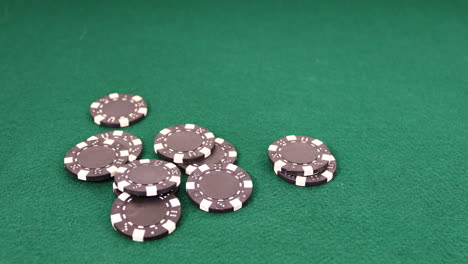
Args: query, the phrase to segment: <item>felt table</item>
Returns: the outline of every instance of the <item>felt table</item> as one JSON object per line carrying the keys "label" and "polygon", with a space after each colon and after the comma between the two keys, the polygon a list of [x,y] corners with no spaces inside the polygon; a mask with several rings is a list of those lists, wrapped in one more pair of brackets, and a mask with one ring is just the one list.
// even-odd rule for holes
{"label": "felt table", "polygon": [[[467,177],[468,1],[231,1],[5,1],[0,2],[0,82],[2,214],[0,222],[0,263],[394,263],[467,263]],[[161,129],[177,124],[192,123],[205,127],[235,145],[239,153],[238,165],[250,173],[254,183],[254,192],[249,204],[236,213],[212,214],[201,211],[188,200],[183,183],[179,195],[183,212],[177,230],[162,240],[140,243],[126,239],[112,229],[109,212],[114,199],[111,181],[98,183],[77,181],[64,171],[63,158],[69,149],[90,136],[111,129],[94,124],[89,115],[89,106],[94,100],[113,92],[139,94],[149,103],[149,114],[144,120],[123,130],[141,137],[144,145],[143,158],[157,158],[152,147],[153,139]],[[322,140],[337,158],[338,168],[335,178],[324,186],[306,188],[288,184],[273,173],[267,154],[269,143],[290,134],[305,135]]]}

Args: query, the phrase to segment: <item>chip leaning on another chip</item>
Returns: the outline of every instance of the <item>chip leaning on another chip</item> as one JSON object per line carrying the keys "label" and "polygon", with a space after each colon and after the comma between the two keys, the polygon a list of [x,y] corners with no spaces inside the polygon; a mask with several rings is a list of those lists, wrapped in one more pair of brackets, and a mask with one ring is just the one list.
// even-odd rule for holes
{"label": "chip leaning on another chip", "polygon": [[[112,186],[114,195],[117,197],[121,194],[124,193],[120,191],[114,181],[112,184]],[[179,187],[175,187],[175,189],[171,190],[166,194],[163,195],[166,195],[172,193],[172,194],[177,195],[179,190]]]}
{"label": "chip leaning on another chip", "polygon": [[201,160],[210,156],[215,143],[215,137],[213,133],[205,128],[192,124],[184,124],[162,129],[157,135],[154,141],[154,151],[163,159],[176,163],[192,163]]}
{"label": "chip leaning on another chip", "polygon": [[180,183],[181,172],[175,164],[166,161],[153,159],[144,159],[140,160],[136,160],[118,168],[115,174],[114,180],[118,188],[122,192],[126,192],[132,195],[139,196],[155,196],[165,194],[178,187]]}
{"label": "chip leaning on another chip", "polygon": [[189,175],[199,166],[203,164],[208,164],[219,163],[226,164],[230,163],[234,164],[237,160],[237,152],[234,146],[230,143],[221,138],[215,138],[215,145],[212,152],[210,156],[206,158],[195,163],[185,163],[177,164],[180,168],[184,169],[186,174]]}
{"label": "chip leaning on another chip", "polygon": [[142,152],[143,145],[141,140],[136,136],[127,132],[119,130],[110,131],[97,134],[87,139],[88,141],[100,139],[109,139],[109,138],[114,140],[125,147],[129,149],[129,162],[133,161],[139,158]]}

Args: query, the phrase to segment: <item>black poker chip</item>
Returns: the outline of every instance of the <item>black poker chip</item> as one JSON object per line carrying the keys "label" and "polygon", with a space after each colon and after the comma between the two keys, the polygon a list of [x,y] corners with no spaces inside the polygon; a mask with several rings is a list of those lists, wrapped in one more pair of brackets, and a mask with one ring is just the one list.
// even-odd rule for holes
{"label": "black poker chip", "polygon": [[336,161],[333,155],[324,154],[324,159],[327,159],[329,161],[326,170],[318,174],[309,176],[303,176],[293,175],[279,171],[277,175],[282,179],[289,183],[294,184],[298,186],[314,186],[324,184],[332,180],[335,174],[337,168]]}
{"label": "black poker chip", "polygon": [[90,107],[90,113],[94,121],[97,125],[101,125],[109,127],[126,127],[142,120],[147,114],[148,108],[146,103],[141,96],[128,94],[112,93],[93,102]]}
{"label": "black poker chip", "polygon": [[210,156],[214,147],[215,135],[205,128],[191,124],[184,124],[163,129],[159,132],[154,141],[154,150],[161,158],[178,164],[183,163],[193,163],[208,157]]}
{"label": "black poker chip", "polygon": [[157,239],[161,238],[170,234],[174,231],[181,216],[181,209],[180,202],[174,194],[170,194],[153,197],[142,197],[132,196],[127,193],[122,193],[117,197],[112,206],[111,213],[111,223],[115,230],[126,237],[139,242]]}
{"label": "black poker chip", "polygon": [[134,135],[130,133],[119,130],[110,131],[97,134],[87,139],[89,141],[99,139],[109,139],[109,138],[114,140],[125,147],[129,149],[129,162],[133,161],[139,158],[142,152],[143,145],[141,139]]}
{"label": "black poker chip", "polygon": [[191,201],[202,210],[208,212],[223,213],[236,211],[242,208],[250,198],[253,188],[253,184],[250,176],[244,170],[233,164],[203,164],[194,170],[187,180],[186,187],[186,191]]}
{"label": "black poker chip", "polygon": [[114,180],[118,188],[122,192],[126,192],[132,195],[139,196],[155,196],[164,194],[170,192],[180,185],[181,172],[175,164],[161,160],[151,159],[144,159],[140,160],[136,160],[118,168],[115,174]]}
{"label": "black poker chip", "polygon": [[184,169],[187,175],[189,175],[199,166],[203,164],[210,164],[219,163],[226,164],[230,163],[234,164],[237,160],[237,152],[235,148],[232,144],[221,138],[216,138],[214,147],[212,152],[210,156],[202,160],[195,163],[187,163],[177,164],[180,168]]}
{"label": "black poker chip", "polygon": [[327,168],[328,162],[326,159],[322,159],[324,154],[330,154],[328,147],[320,140],[305,136],[290,135],[279,139],[272,143],[268,148],[269,158],[274,166],[274,170],[276,174],[280,171],[293,175],[306,176],[317,174],[322,172]]}
{"label": "black poker chip", "polygon": [[112,178],[119,167],[127,163],[129,154],[127,149],[112,139],[100,139],[96,140],[81,142],[68,151],[64,159],[64,164],[66,168],[72,175],[80,180],[87,181],[100,181]]}

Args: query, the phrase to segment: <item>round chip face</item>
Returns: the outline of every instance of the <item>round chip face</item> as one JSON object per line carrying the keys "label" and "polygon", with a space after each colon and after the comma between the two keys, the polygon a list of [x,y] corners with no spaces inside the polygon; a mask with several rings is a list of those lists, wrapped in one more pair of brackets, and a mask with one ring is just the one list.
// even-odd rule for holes
{"label": "round chip face", "polygon": [[132,195],[139,196],[155,196],[165,194],[173,190],[180,185],[180,181],[181,173],[175,164],[161,160],[141,159],[143,160],[136,160],[118,168],[115,174],[114,180],[118,189],[122,192],[126,192]]}
{"label": "round chip face", "polygon": [[186,191],[191,201],[198,206],[202,210],[208,212],[225,213],[239,210],[246,204],[252,194],[253,184],[250,176],[244,170],[233,164],[221,164],[204,164],[196,168],[188,178],[186,185]]}
{"label": "round chip face", "polygon": [[213,133],[202,127],[191,124],[186,124],[169,127],[164,129],[159,132],[154,141],[154,150],[158,155],[164,159],[178,164],[183,163],[193,163],[210,156],[214,147],[215,138]]}
{"label": "round chip face", "polygon": [[199,166],[205,164],[212,164],[219,163],[226,164],[230,163],[234,164],[237,160],[237,152],[234,146],[228,142],[221,138],[216,138],[214,147],[212,152],[210,156],[206,158],[195,163],[186,163],[178,164],[178,166],[185,170],[186,174],[189,175]]}
{"label": "round chip face", "polygon": [[101,133],[93,136],[87,139],[88,141],[100,139],[112,139],[123,146],[128,149],[129,153],[129,162],[133,161],[139,158],[142,152],[143,145],[141,140],[136,136],[130,133],[119,130],[111,131]]}
{"label": "round chip face", "polygon": [[140,197],[132,196],[127,193],[122,193],[117,197],[112,206],[111,213],[111,222],[115,230],[122,234],[126,237],[139,242],[158,239],[170,234],[174,231],[181,216],[181,207],[178,198],[171,194],[154,197]]}
{"label": "round chip face", "polygon": [[277,175],[282,179],[289,183],[294,184],[298,186],[314,186],[323,184],[328,182],[333,179],[336,171],[337,165],[334,156],[328,154],[324,154],[324,158],[329,161],[326,170],[319,174],[308,176],[301,176],[288,174],[283,172],[279,171]]}
{"label": "round chip face", "polygon": [[324,154],[330,154],[330,152],[326,145],[321,142],[320,140],[305,136],[300,136],[290,135],[277,140],[270,145],[268,149],[270,161],[274,164],[274,170],[276,174],[280,171],[293,175],[306,176],[317,174],[322,172],[327,168],[328,162],[326,159],[322,159]]}
{"label": "round chip face", "polygon": [[110,139],[100,139],[97,140],[81,142],[71,149],[66,155],[64,159],[64,164],[67,170],[73,175],[80,180],[87,181],[100,181],[112,178],[117,170],[117,168],[127,163],[129,154],[128,150],[114,140]]}
{"label": "round chip face", "polygon": [[137,95],[113,93],[101,98],[91,104],[90,109],[90,113],[94,121],[97,125],[101,125],[109,127],[126,127],[142,120],[147,114],[148,109],[146,103],[143,98]]}

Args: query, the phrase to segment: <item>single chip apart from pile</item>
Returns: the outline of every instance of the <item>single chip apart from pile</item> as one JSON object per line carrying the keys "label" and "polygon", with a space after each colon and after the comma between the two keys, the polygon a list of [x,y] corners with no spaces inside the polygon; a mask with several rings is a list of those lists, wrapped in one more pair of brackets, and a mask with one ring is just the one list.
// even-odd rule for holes
{"label": "single chip apart from pile", "polygon": [[333,155],[325,154],[323,158],[329,160],[326,170],[316,175],[304,176],[293,175],[289,174],[279,171],[277,175],[282,179],[289,183],[294,184],[298,186],[314,186],[323,184],[328,182],[332,180],[335,174],[337,168],[336,161]]}
{"label": "single chip apart from pile", "polygon": [[158,239],[170,234],[174,231],[181,216],[181,207],[178,198],[172,194],[154,197],[140,197],[132,196],[127,193],[122,193],[117,197],[112,206],[111,213],[111,222],[115,230],[122,234],[126,237],[138,242]]}
{"label": "single chip apart from pile", "polygon": [[136,160],[118,168],[115,174],[114,180],[118,188],[122,192],[126,192],[132,195],[139,196],[155,196],[167,193],[179,186],[180,182],[181,172],[175,164],[161,160],[149,159],[144,159],[140,160]]}
{"label": "single chip apart from pile", "polygon": [[270,161],[274,164],[274,170],[276,174],[281,171],[293,175],[308,176],[323,172],[327,167],[328,163],[327,159],[323,159],[324,154],[330,154],[330,152],[326,145],[320,140],[305,136],[300,136],[290,135],[277,140],[270,145],[268,149]]}
{"label": "single chip apart from pile", "polygon": [[191,201],[204,211],[209,212],[223,213],[235,211],[241,209],[247,202],[252,194],[253,184],[250,176],[244,170],[233,164],[203,164],[194,170],[187,180],[186,187],[186,191]]}
{"label": "single chip apart from pile", "polygon": [[213,164],[218,163],[227,164],[232,163],[232,164],[236,163],[237,159],[237,152],[234,146],[230,143],[221,138],[216,138],[214,147],[210,156],[205,159],[199,161],[195,163],[186,163],[178,164],[178,166],[185,170],[186,174],[189,175],[199,166],[205,164]]}
{"label": "single chip apart from pile", "polygon": [[73,175],[80,180],[87,181],[100,181],[108,179],[114,176],[117,168],[127,163],[129,154],[127,149],[112,139],[101,139],[97,140],[87,141],[78,144],[67,153],[64,159],[64,164],[67,170]]}
{"label": "single chip apart from pile", "polygon": [[215,138],[213,133],[202,127],[191,124],[185,124],[170,127],[164,129],[159,132],[154,141],[154,151],[161,157],[166,160],[176,163],[193,163],[210,156],[214,145]]}
{"label": "single chip apart from pile", "polygon": [[129,160],[130,162],[138,159],[142,152],[143,145],[141,140],[136,136],[130,133],[119,130],[111,131],[101,133],[93,136],[87,139],[88,141],[100,139],[113,139],[118,143],[125,147],[129,150]]}
{"label": "single chip apart from pile", "polygon": [[94,121],[97,125],[101,125],[109,127],[126,127],[142,120],[147,114],[148,110],[147,105],[143,98],[137,95],[113,93],[101,98],[91,104],[90,109],[90,113]]}

